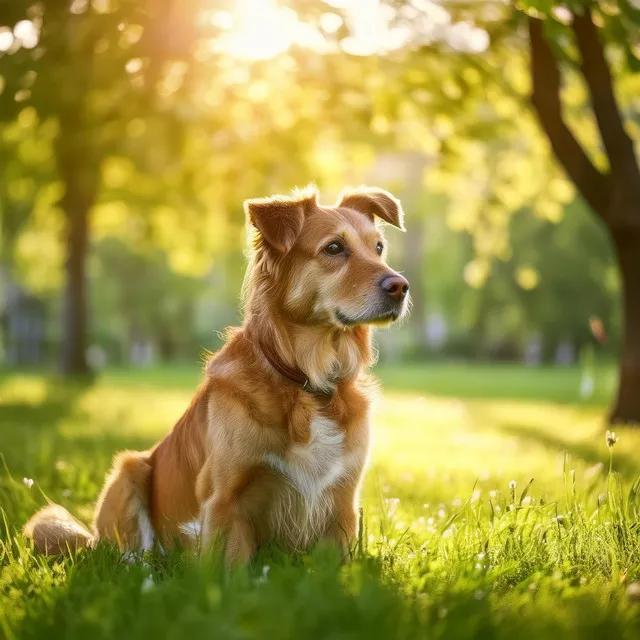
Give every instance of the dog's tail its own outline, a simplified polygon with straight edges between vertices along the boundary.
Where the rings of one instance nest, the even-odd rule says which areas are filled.
[[[74,552],[81,548],[94,546],[95,538],[86,526],[73,517],[71,513],[61,506],[56,504],[50,504],[39,511],[24,525],[23,532],[27,538],[33,539],[36,550],[47,555],[60,555],[70,552]]]
[[[97,503],[92,527],[93,533],[64,508],[56,504],[50,504],[39,511],[24,525],[23,534],[28,538],[33,539],[36,550],[47,555],[61,555],[70,551],[74,552],[81,548],[96,546],[98,540],[108,540],[116,543],[122,551],[143,551],[153,548],[155,535],[149,514],[149,503],[151,476],[150,452],[124,451],[115,456],[112,468],[107,477]]]

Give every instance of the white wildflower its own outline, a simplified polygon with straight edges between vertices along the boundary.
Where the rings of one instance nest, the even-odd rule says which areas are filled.
[[[259,583],[266,583],[268,580],[268,575],[270,570],[270,566],[266,565],[264,567],[263,565],[262,573],[261,577],[257,579],[258,584]]]
[[[155,581],[153,577],[154,576],[148,575],[144,580],[141,585],[141,592],[144,593],[148,592],[154,588],[155,588]]]
[[[620,437],[616,437],[615,432],[610,431],[606,431],[606,443],[608,448],[610,449],[616,444]]]

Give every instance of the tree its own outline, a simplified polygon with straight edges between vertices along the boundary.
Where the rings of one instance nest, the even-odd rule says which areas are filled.
[[[531,106],[558,163],[587,204],[609,231],[621,273],[623,304],[623,329],[618,396],[610,415],[611,422],[640,422],[640,269],[640,173],[632,136],[639,137],[628,95],[626,109],[621,108],[622,86],[640,70],[637,36],[640,25],[640,11],[634,3],[575,0],[558,7],[545,0],[524,2],[524,12],[504,3],[451,2],[444,5],[449,13],[440,32],[458,24],[483,29],[486,36],[475,39],[487,50],[464,51],[460,44],[466,38],[439,38],[420,32],[421,17],[417,2],[401,2],[398,16],[405,10],[404,24],[411,23],[413,45],[400,60],[404,69],[402,94],[411,95],[422,89],[415,102],[423,105],[424,116],[432,119],[434,133],[440,138],[439,151],[445,179],[452,183],[449,193],[475,202],[468,211],[455,213],[459,230],[474,230],[476,244],[485,266],[490,254],[504,260],[510,252],[507,233],[509,216],[523,206],[552,215],[572,195],[563,188],[558,202],[547,191],[555,180],[530,126],[530,115],[522,109]],[[452,175],[465,171],[481,175],[470,194],[462,192]],[[486,171],[486,159],[497,159],[497,176]],[[587,88],[586,98],[579,96],[583,85]],[[528,57],[528,75],[523,65]],[[589,104],[595,125],[587,112]]]
[[[625,123],[616,96],[611,66],[605,50],[606,25],[612,29],[611,20],[606,19],[594,3],[574,6],[570,19],[570,25],[579,54],[579,72],[587,85],[591,104],[607,159],[608,170],[598,170],[570,129],[563,115],[561,89],[560,54],[551,37],[553,33],[539,17],[528,17],[531,58],[532,102],[555,156],[592,210],[606,225],[613,241],[621,273],[623,306],[623,332],[618,396],[610,417],[612,422],[640,422],[640,287],[640,171],[632,140],[625,129]],[[640,12],[629,6],[622,9],[623,2],[618,4],[626,15],[626,21],[617,16],[618,48],[623,50],[629,46],[623,38],[630,38],[629,27],[640,28]],[[603,27],[599,28],[595,23],[597,14]]]
[[[57,130],[52,146],[56,173],[65,190],[59,204],[64,214],[65,271],[63,300],[61,368],[65,374],[87,373],[86,351],[88,330],[87,257],[96,222],[96,210],[119,190],[108,183],[108,166],[114,158],[128,159],[128,172],[136,180],[129,192],[119,194],[127,209],[148,216],[153,229],[174,227],[183,238],[188,230],[197,241],[217,235],[214,225],[203,229],[204,216],[213,209],[218,213],[241,212],[240,203],[246,197],[301,181],[313,153],[319,115],[327,96],[315,100],[298,85],[296,78],[304,74],[314,57],[295,50],[288,59],[267,62],[236,61],[219,46],[231,16],[226,10],[234,5],[227,0],[202,5],[171,0],[56,1],[0,0],[4,68],[0,93],[0,121],[11,122],[27,107],[35,110],[39,122],[53,122]],[[292,0],[307,20],[317,20],[317,3]],[[327,79],[316,70],[311,73],[305,89],[322,92]],[[185,246],[172,248],[184,258],[188,252]],[[134,180],[119,180],[128,187]]]
[[[174,138],[179,137],[180,128],[172,95],[179,92],[176,87],[188,86],[188,69],[172,67],[170,63],[188,60],[197,41],[196,10],[176,12],[173,2],[132,2],[127,0],[105,3],[78,0],[72,3],[50,2],[2,2],[3,20],[13,28],[13,44],[4,57],[8,60],[5,91],[1,94],[0,119],[10,121],[26,107],[34,108],[40,121],[53,121],[57,127],[53,150],[57,175],[65,187],[60,203],[65,219],[64,243],[66,252],[63,303],[61,369],[64,374],[82,374],[88,371],[86,358],[87,324],[86,263],[91,231],[91,213],[101,193],[102,171],[106,158],[114,154],[131,155],[130,127],[172,122],[175,126],[169,133]],[[157,134],[167,131],[158,126]]]

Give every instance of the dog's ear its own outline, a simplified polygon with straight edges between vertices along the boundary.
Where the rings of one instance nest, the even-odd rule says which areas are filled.
[[[246,200],[244,204],[245,212],[250,222],[258,231],[266,243],[282,253],[286,253],[291,249],[298,237],[303,227],[306,210],[316,203],[317,191],[308,189],[293,197],[279,196]]]
[[[388,223],[404,231],[404,215],[400,201],[387,191],[381,189],[364,187],[360,187],[355,189],[350,189],[343,191],[338,201],[337,207],[344,207],[353,209],[372,217],[375,216]]]

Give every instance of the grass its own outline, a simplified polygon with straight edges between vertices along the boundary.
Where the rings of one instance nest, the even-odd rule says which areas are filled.
[[[374,455],[363,492],[364,527],[352,561],[343,565],[331,549],[319,548],[302,557],[289,558],[275,552],[263,552],[251,568],[227,574],[214,553],[197,560],[189,555],[147,556],[144,563],[128,566],[113,548],[105,547],[64,560],[42,558],[19,536],[19,528],[47,496],[87,521],[105,472],[116,449],[147,447],[164,433],[183,410],[199,377],[196,368],[109,371],[92,387],[66,385],[36,374],[0,376],[0,450],[4,461],[0,479],[0,637],[9,638],[214,638],[538,638],[552,633],[568,638],[636,638],[640,632],[640,607],[629,584],[640,579],[640,555],[638,486],[640,433],[625,431],[611,452],[605,443],[603,418],[612,380],[603,372],[597,394],[588,403],[578,400],[579,372],[573,369],[536,369],[451,365],[380,367],[385,391],[375,413]],[[30,489],[22,478],[35,480]]]

